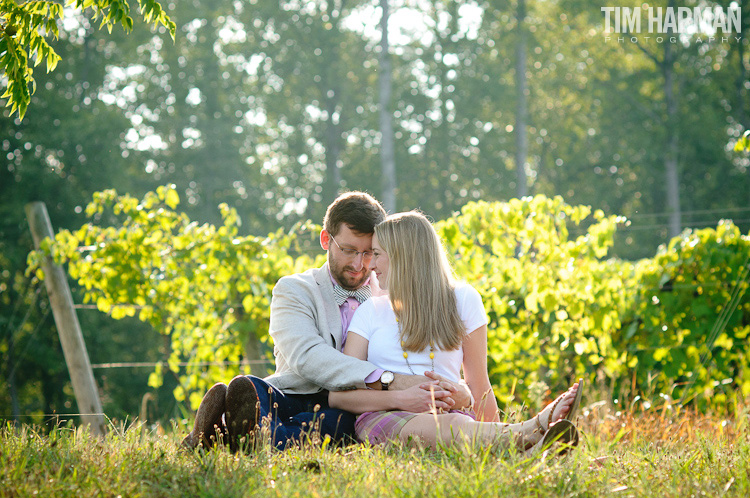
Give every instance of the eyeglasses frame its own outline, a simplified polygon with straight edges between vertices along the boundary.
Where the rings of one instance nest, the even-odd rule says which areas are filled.
[[[361,254],[364,260],[370,260],[375,254],[371,251],[358,251],[354,249],[346,248],[342,248],[332,235],[329,234],[329,238],[330,238],[342,253],[343,255],[352,260],[355,260]]]

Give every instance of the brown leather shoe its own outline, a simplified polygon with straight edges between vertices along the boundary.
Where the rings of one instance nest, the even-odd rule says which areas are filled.
[[[258,418],[258,397],[255,387],[247,376],[237,376],[229,384],[226,395],[226,420],[230,449],[234,452],[240,449],[249,449],[254,439]]]
[[[193,431],[185,437],[181,444],[185,448],[191,450],[200,445],[208,450],[216,441],[224,438],[226,430],[222,418],[225,411],[225,403],[227,390],[227,386],[222,383],[217,383],[205,394],[203,398],[196,414]]]

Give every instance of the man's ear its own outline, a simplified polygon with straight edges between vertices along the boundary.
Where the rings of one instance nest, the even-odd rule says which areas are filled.
[[[322,229],[320,235],[320,244],[323,249],[327,251],[329,250],[330,244],[330,235],[328,231],[324,229]]]

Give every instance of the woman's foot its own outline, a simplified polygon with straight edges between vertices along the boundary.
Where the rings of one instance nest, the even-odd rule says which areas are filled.
[[[539,413],[535,418],[537,429],[546,432],[554,423],[567,417],[571,410],[571,408],[575,401],[579,390],[579,383],[575,382],[566,392],[562,394]]]
[[[568,390],[556,398],[553,402],[548,405],[532,419],[523,422],[522,427],[522,439],[521,448],[528,449],[541,441],[546,433],[550,428],[555,423],[565,418],[569,413],[578,393],[579,383],[574,383]]]

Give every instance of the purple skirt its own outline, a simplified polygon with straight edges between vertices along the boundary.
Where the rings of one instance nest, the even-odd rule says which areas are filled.
[[[375,412],[365,412],[358,417],[355,423],[355,430],[358,440],[362,442],[368,441],[372,444],[382,444],[392,441],[396,441],[403,427],[412,419],[419,414],[403,411],[377,411]],[[459,413],[475,419],[475,415],[471,412],[459,410],[451,410],[447,413]]]

